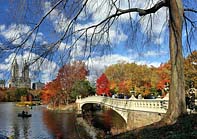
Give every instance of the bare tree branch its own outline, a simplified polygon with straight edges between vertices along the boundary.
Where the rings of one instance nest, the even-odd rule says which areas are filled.
[[[192,12],[197,13],[197,10],[188,8],[185,8],[184,11],[188,12]]]
[[[123,13],[138,12],[140,16],[144,16],[151,13],[154,13],[160,9],[160,8],[164,7],[168,7],[168,3],[164,0],[165,1],[161,1],[156,4],[152,7],[148,9],[134,8],[132,8],[124,10],[117,8],[118,12],[122,13],[123,15]]]
[[[35,31],[37,30],[42,23],[54,9],[65,0],[60,0],[48,11],[42,18],[35,26],[30,32],[29,31],[27,36],[19,46],[19,47],[24,45],[28,40],[30,37],[34,32]]]

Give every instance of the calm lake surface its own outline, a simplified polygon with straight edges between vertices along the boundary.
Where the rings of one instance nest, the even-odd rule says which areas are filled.
[[[70,139],[77,139],[79,138],[75,127],[76,120],[75,115],[74,113],[56,112],[47,110],[45,107],[41,106],[37,106],[33,107],[33,109],[28,112],[32,114],[32,117],[28,118],[23,118],[16,116],[25,108],[15,106],[15,103],[0,103],[0,134],[1,134],[14,137],[14,139],[53,139],[57,138]]]
[[[19,107],[15,106],[15,103],[7,102],[3,103],[0,103],[0,134],[2,134],[10,137],[11,136],[15,139],[77,139],[82,138],[84,137],[79,136],[76,124],[76,117],[75,113],[71,113],[52,111],[46,109],[46,107],[42,106],[34,106],[33,109],[29,110],[29,113],[33,114],[32,115],[32,117],[28,118],[22,118],[17,116],[23,109],[24,111],[24,107]],[[106,130],[111,130],[111,132],[116,132],[121,129],[119,128],[124,126],[124,121],[120,118],[121,117],[111,110],[104,110],[106,111],[101,111],[96,113],[94,120],[94,126],[101,129]]]

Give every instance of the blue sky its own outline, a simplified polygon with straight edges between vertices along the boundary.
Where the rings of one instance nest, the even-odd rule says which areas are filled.
[[[107,66],[123,61],[128,62],[134,62],[138,64],[146,64],[149,66],[153,66],[157,67],[162,63],[164,63],[169,60],[168,37],[168,30],[166,22],[168,19],[168,13],[166,8],[162,8],[154,15],[152,28],[148,23],[149,19],[147,16],[142,19],[135,13],[131,14],[134,24],[138,26],[137,32],[130,29],[130,19],[128,14],[120,17],[117,23],[115,22],[109,31],[109,39],[112,45],[110,46],[104,46],[104,42],[97,45],[96,50],[91,54],[91,58],[87,59],[83,59],[86,63],[91,72],[89,79],[93,82]],[[33,0],[27,0],[28,6],[23,7],[17,6],[17,0],[12,2],[5,0],[0,0],[0,46],[3,48],[10,48],[21,44],[27,33],[33,29],[36,23],[38,23],[43,16],[51,9],[54,3],[44,0],[38,4]],[[68,42],[64,41],[59,45],[59,48],[54,51],[53,55],[43,57],[30,67],[31,70],[30,74],[32,81],[41,81],[46,83],[55,77],[59,68],[65,63],[69,48],[74,40]],[[68,14],[69,10],[67,9],[62,12],[60,7],[58,7],[47,17],[41,25],[37,33],[36,46],[42,46],[45,51],[45,46],[58,40],[63,33],[66,25],[68,25],[69,21]],[[9,80],[9,72],[12,59],[13,59],[15,55],[20,65],[22,65],[24,59],[31,61],[36,58],[42,53],[42,49],[37,50],[36,47],[30,52],[31,48],[36,32],[34,32],[28,41],[24,44],[24,48],[17,53],[13,50],[5,51],[0,52],[0,79]],[[84,11],[80,14],[75,26],[76,30],[99,22],[104,18],[105,18],[109,10],[109,6],[106,0],[96,0],[88,2],[86,11]],[[74,46],[70,54],[71,61],[82,58],[89,53],[84,52],[84,40],[80,39]],[[133,7],[151,7],[147,4],[147,0],[135,0]],[[152,30],[151,39],[148,44],[144,42],[143,37],[149,37],[147,30]],[[119,6],[120,8],[124,9],[128,8],[127,0],[122,0]],[[99,50],[103,48],[110,48],[110,50],[103,53]],[[188,55],[188,50],[184,48],[184,55]],[[10,42],[12,40],[22,34],[22,37]],[[131,34],[135,34],[134,40],[131,40]],[[88,35],[92,34],[93,30],[88,30]],[[103,3],[102,8],[98,10],[99,6]],[[25,9],[22,13],[20,9],[21,8]],[[159,0],[153,0],[154,4]],[[193,45],[192,50],[197,49]],[[138,20],[138,23],[134,22]],[[76,34],[77,37],[80,34]],[[103,36],[104,39],[107,36]]]

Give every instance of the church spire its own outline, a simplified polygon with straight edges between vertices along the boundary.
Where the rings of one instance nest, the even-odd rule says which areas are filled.
[[[17,61],[17,59],[14,59],[14,60],[11,67],[11,71],[12,79],[15,79],[19,77],[19,67]]]
[[[22,75],[24,79],[29,79],[29,67],[27,61],[25,59],[23,67],[23,74]]]

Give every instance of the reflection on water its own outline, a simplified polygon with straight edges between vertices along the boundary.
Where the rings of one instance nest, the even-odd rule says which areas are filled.
[[[105,134],[107,133],[111,133],[113,135],[123,132],[126,130],[126,124],[124,120],[121,116],[111,109],[105,109],[101,111],[95,111],[97,112],[93,113],[93,118],[94,116],[93,120],[92,120],[95,127],[100,129],[104,130]]]
[[[47,128],[51,134],[52,132],[54,137],[63,138],[78,138],[78,136],[75,131],[75,124],[76,122],[75,115],[70,113],[60,113],[49,111],[45,109],[43,112],[43,121],[47,127]]]
[[[54,112],[46,110],[46,108],[41,106],[37,106],[33,107],[34,108],[28,112],[32,113],[32,117],[28,118],[22,118],[17,116],[17,114],[21,112],[23,109],[22,107],[18,107],[13,103],[0,103],[0,134],[1,134],[14,137],[14,139],[41,139],[45,138],[46,139],[54,139],[52,138],[58,139],[62,138],[63,139],[78,139],[78,135],[76,131],[75,130],[75,123],[76,119],[74,114],[70,113],[66,113]]]

